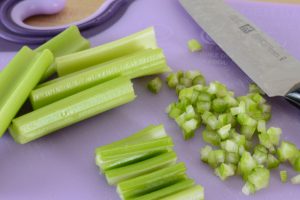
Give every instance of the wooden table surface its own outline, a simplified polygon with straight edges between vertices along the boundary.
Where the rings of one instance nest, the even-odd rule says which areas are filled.
[[[42,15],[31,17],[25,20],[25,23],[35,26],[50,26],[61,25],[69,23],[73,21],[77,21],[87,17],[97,10],[105,0],[90,0],[86,1],[80,0],[67,0],[67,4],[64,10],[61,12],[57,14],[53,15]],[[300,0],[247,0],[250,1],[275,2],[280,3],[299,3],[300,5]]]

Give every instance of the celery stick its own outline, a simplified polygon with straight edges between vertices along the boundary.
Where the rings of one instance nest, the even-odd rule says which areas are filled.
[[[186,179],[167,187],[161,189],[150,193],[133,199],[138,200],[155,200],[172,195],[175,193],[179,192],[192,187],[195,184],[194,180],[190,179]]]
[[[108,184],[112,185],[116,185],[120,182],[136,177],[158,170],[175,163],[177,159],[175,152],[168,152],[140,162],[114,169],[108,170],[105,174]]]
[[[16,142],[23,144],[44,136],[52,132],[60,129],[93,116],[105,111],[129,102],[133,100],[135,96],[132,85],[129,79],[121,77],[96,86],[54,103],[17,118],[13,120],[12,124],[10,128],[10,132]]]
[[[90,43],[88,40],[81,36],[80,32],[77,26],[71,26],[47,42],[35,49],[36,52],[40,52],[46,49],[48,49],[53,53],[54,57],[58,57],[70,54],[76,52],[84,50],[90,47]],[[53,74],[56,72],[56,68],[54,64],[51,64],[45,73],[42,78],[42,80],[44,80],[48,78]]]
[[[0,137],[2,136],[17,113],[21,107],[28,97],[30,92],[37,84],[40,80],[42,76],[53,61],[53,57],[52,53],[48,50],[46,50],[41,53],[36,53],[27,47],[23,47],[5,68],[2,72],[0,79],[0,92],[1,96],[0,101]]]
[[[155,191],[173,184],[177,183],[178,181],[186,179],[186,174],[185,176],[186,168],[184,164],[185,163],[178,163],[178,164],[167,167],[151,173],[144,175],[131,179],[124,181],[118,184],[117,188],[117,192],[118,192],[121,199],[127,199],[136,197],[147,194],[151,192]]]
[[[56,59],[56,65],[59,76],[63,76],[70,73],[84,69],[97,64],[101,63],[126,55],[146,49],[153,49],[157,47],[154,30],[152,27],[123,38],[94,48],[60,57]]]
[[[204,188],[199,185],[197,185],[190,188],[186,189],[182,191],[169,196],[164,198],[159,199],[162,200],[204,200]]]
[[[149,159],[153,157],[169,151],[171,151],[163,146],[162,148],[151,151],[140,152],[135,154],[131,154],[130,156],[123,155],[119,157],[116,157],[113,159],[105,161],[102,161],[97,155],[96,158],[96,165],[98,165],[101,171],[104,173],[108,170],[117,168],[125,166]]]
[[[154,139],[162,138],[167,136],[163,125],[159,125],[155,126],[153,125],[151,125],[125,138],[109,144],[99,147],[95,150],[96,155],[97,154],[102,151],[111,149],[112,148],[120,146],[127,146],[133,144],[138,144],[138,143]]]
[[[169,137],[163,137],[165,138],[161,138],[148,141],[141,142],[137,144],[133,144],[129,146],[125,146],[115,147],[105,151],[98,152],[98,154],[97,155],[103,160],[111,159],[115,157],[119,157],[121,155],[127,155],[134,154],[139,152],[143,152],[146,150],[154,150],[162,147],[170,149],[171,148],[174,146],[172,139]]]
[[[166,64],[165,58],[161,49],[149,50],[146,50],[116,59],[112,61],[105,63],[74,73],[68,75],[45,83],[39,86],[31,92],[30,98],[33,108],[36,109],[49,104],[66,97],[98,84],[104,82],[121,75],[126,76],[130,78],[134,78],[142,76],[155,74],[164,72],[170,70]]]

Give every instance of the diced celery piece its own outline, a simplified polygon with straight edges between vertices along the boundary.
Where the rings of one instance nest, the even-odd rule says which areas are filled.
[[[203,113],[210,110],[211,106],[211,102],[205,101],[197,101],[196,106],[196,111],[199,113]]]
[[[249,93],[258,93],[264,95],[265,94],[256,84],[252,83],[253,84],[249,84]]]
[[[248,175],[247,179],[247,183],[248,182],[254,185],[255,189],[255,191],[261,190],[262,189],[268,187],[270,178],[270,171],[268,169],[261,167],[257,167]]]
[[[257,163],[255,159],[253,158],[249,152],[244,152],[242,155],[238,165],[238,170],[242,175],[246,175],[250,174],[250,173],[253,169],[257,167]]]
[[[299,172],[300,170],[300,155],[297,157],[296,157],[292,163],[294,170]]]
[[[296,146],[296,145],[286,141],[282,141],[281,145],[278,149],[277,152],[279,160],[283,162],[284,161],[291,159],[292,159],[296,156],[298,156],[298,150]]]
[[[178,73],[172,73],[174,72],[170,73],[167,77],[167,83],[170,89],[171,88],[177,88],[175,87],[179,84],[179,80],[177,74]]]
[[[238,153],[239,149],[239,148],[235,141],[231,139],[227,139],[229,140],[226,140],[222,142],[221,143],[221,148],[225,150],[226,152],[237,153]]]
[[[294,184],[300,184],[300,174],[298,175],[297,175],[292,178],[291,179],[291,183]]]
[[[269,149],[272,149],[273,147],[273,143],[271,141],[269,134],[265,133],[262,133],[258,135],[259,140],[260,144]]]
[[[133,178],[119,183],[117,186],[117,191],[122,200],[123,199],[136,198],[136,197],[144,195],[160,189],[174,184],[187,178],[185,174],[186,170],[184,163],[177,163],[179,164],[172,165],[153,172]]]
[[[217,98],[213,100],[212,103],[212,108],[215,112],[219,113],[223,113],[227,108],[227,102],[222,98]]]
[[[239,163],[240,159],[239,153],[235,153],[227,152],[225,154],[225,162],[229,164],[237,165]]]
[[[77,26],[71,26],[59,34],[57,35],[47,42],[35,49],[36,52],[40,52],[47,49],[51,51],[53,53],[54,57],[58,57],[66,55],[80,51],[87,49],[90,47],[90,43],[88,40],[81,36],[80,32]],[[53,64],[48,67],[47,71],[43,74],[42,80],[44,80],[48,78],[56,72],[56,68],[55,64]]]
[[[279,128],[271,127],[267,130],[267,134],[269,135],[269,138],[272,144],[277,146],[278,144],[279,146],[280,137],[282,133],[282,130]]]
[[[210,130],[206,128],[202,133],[203,140],[206,142],[215,146],[219,146],[221,141],[221,139],[219,135],[218,135],[216,131]]]
[[[231,124],[227,124],[229,125],[226,125],[221,128],[217,131],[222,140],[228,139],[228,138],[230,134],[229,132],[231,128]]]
[[[241,125],[240,129],[242,136],[243,134],[246,138],[247,139],[249,140],[253,138],[252,137],[255,132],[257,127],[254,125],[253,126]]]
[[[257,121],[249,116],[249,115],[245,113],[240,113],[242,114],[238,114],[237,119],[237,120],[240,125],[247,126],[257,126]]]
[[[150,91],[155,94],[159,93],[162,87],[162,81],[159,77],[155,77],[157,78],[151,80],[148,84],[147,87],[149,90]]]
[[[220,166],[215,169],[215,173],[220,179],[224,181],[225,180],[229,177],[234,175],[235,173],[235,169],[234,165],[222,163]]]
[[[208,157],[210,152],[213,150],[211,146],[206,145],[206,146],[201,149],[200,152],[200,157],[202,161],[207,163],[208,161]]]
[[[185,121],[182,125],[181,127],[183,132],[183,136],[184,140],[186,140],[191,139],[194,135],[195,130],[199,127],[199,123],[200,124],[198,120],[194,119],[190,119],[190,120]]]
[[[88,118],[113,108],[124,104],[134,100],[135,96],[131,81],[129,79],[121,77],[93,87],[44,107],[24,115],[13,120],[10,128],[10,132],[16,142],[23,144],[44,136],[50,133]]]
[[[45,50],[40,53],[36,53],[26,46],[21,49],[4,69],[1,73],[0,82],[0,92],[1,96],[0,101],[0,137],[2,136],[21,107],[25,102],[28,97],[31,90],[36,86],[47,69],[53,61],[53,55],[49,50]]]
[[[32,91],[30,95],[30,100],[34,110],[50,104],[54,102],[77,93],[94,86],[117,77],[120,76],[125,76],[129,78],[133,78],[160,73],[164,72],[169,70],[164,57],[163,53],[161,49],[157,49],[153,50],[146,50],[136,53],[118,58],[109,62],[94,66],[85,70],[70,74],[66,76],[55,79],[42,84]]]
[[[272,154],[268,154],[266,162],[266,167],[269,169],[277,168],[278,167],[280,163],[278,159],[273,155]]]
[[[266,152],[260,150],[260,147],[257,147],[259,146],[255,147],[253,157],[257,162],[257,163],[262,165],[267,162],[268,157],[267,150],[265,149],[266,151]],[[265,148],[264,147],[261,147],[261,148]]]
[[[246,108],[245,102],[241,101],[237,107],[234,107],[230,109],[232,115],[235,115],[233,116],[240,114],[245,113],[246,109],[245,106]]]
[[[280,172],[280,178],[282,183],[286,183],[288,178],[288,174],[287,171],[283,170],[281,171]]]
[[[199,75],[195,77],[192,79],[192,85],[206,85],[206,80],[204,76],[203,75]]]
[[[160,200],[193,200],[204,200],[204,190],[202,186],[198,185],[197,185],[190,188],[186,189],[182,191],[169,196],[161,199]]]
[[[242,189],[242,191],[245,195],[249,196],[247,195],[253,194],[257,191],[255,191],[255,186],[252,184],[248,182],[246,182]]]
[[[266,131],[266,121],[264,120],[258,120],[257,127],[257,131],[260,133],[265,133]]]
[[[199,43],[200,42],[195,39],[192,39],[188,41],[188,47],[191,52],[195,52],[203,50],[202,49],[202,45]]]
[[[59,76],[63,76],[89,67],[126,55],[146,49],[153,49],[157,48],[154,30],[152,27],[123,38],[103,45],[86,50],[57,58],[55,62],[57,70]]]
[[[108,170],[105,173],[106,178],[109,185],[115,185],[123,181],[128,180],[132,178],[138,177],[144,174],[158,170],[168,166],[175,163],[177,159],[175,152],[168,152],[139,162],[119,168]]]
[[[135,198],[135,200],[155,200],[160,199],[164,197],[167,197],[176,193],[182,191],[191,187],[195,184],[194,180],[190,179],[186,179],[178,182],[174,184],[161,189],[139,197]]]

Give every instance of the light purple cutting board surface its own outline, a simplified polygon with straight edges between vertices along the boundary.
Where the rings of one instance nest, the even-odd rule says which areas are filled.
[[[293,200],[300,199],[300,185],[284,184],[280,182],[278,170],[273,170],[269,188],[249,197],[242,194],[241,190],[243,183],[240,177],[235,177],[225,182],[221,182],[207,165],[200,163],[198,149],[204,146],[200,132],[198,131],[195,138],[186,142],[182,140],[179,128],[164,112],[167,105],[176,99],[174,92],[164,87],[160,95],[152,95],[145,88],[149,77],[133,81],[138,98],[133,102],[128,104],[64,129],[41,139],[25,145],[16,145],[8,133],[0,141],[0,200],[106,200],[117,200],[118,198],[115,188],[107,185],[104,177],[100,175],[94,163],[94,148],[109,143],[127,136],[151,124],[164,124],[167,131],[172,137],[176,145],[175,149],[178,154],[179,160],[186,163],[188,169],[187,174],[205,187],[206,200],[215,199],[232,200],[236,199],[279,200],[284,199]],[[125,14],[113,27],[90,39],[95,46],[133,33],[149,26],[155,26],[159,45],[164,49],[169,64],[174,70],[185,69],[200,69],[209,81],[216,80],[223,82],[238,95],[245,94],[250,80],[238,67],[234,65],[218,47],[206,41],[201,30],[185,12],[176,0],[138,0],[131,5]],[[255,22],[260,27],[276,39],[295,56],[300,60],[300,25],[298,21],[300,17],[300,6],[253,3],[230,0],[231,4]],[[298,110],[282,99],[269,99],[273,107],[273,117],[269,125],[278,126],[283,129],[283,139],[290,140],[300,146],[300,110]],[[205,45],[202,53],[189,53],[185,43],[192,38],[197,38]],[[1,69],[14,54],[1,52],[0,57]],[[296,174],[287,164],[279,169],[287,169],[292,176]]]

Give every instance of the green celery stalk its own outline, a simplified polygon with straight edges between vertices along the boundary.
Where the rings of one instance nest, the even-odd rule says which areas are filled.
[[[149,141],[142,142],[138,144],[133,144],[129,146],[122,146],[110,149],[110,150],[105,151],[97,153],[96,154],[96,163],[100,168],[101,170],[105,171],[109,169],[118,167],[119,166],[123,166],[127,164],[127,163],[131,164],[144,158],[148,158],[154,155],[156,155],[160,153],[170,151],[174,145],[171,138],[170,137],[166,137],[164,138],[151,140]]]
[[[0,92],[1,96],[0,101],[0,137],[2,136],[17,113],[28,97],[30,92],[38,83],[45,72],[49,66],[53,61],[53,57],[52,53],[48,50],[43,51],[40,53],[36,53],[27,47],[23,47],[10,62],[4,69],[1,74],[0,81]]]
[[[129,146],[124,146],[116,147],[109,149],[105,151],[98,152],[97,154],[103,161],[115,158],[123,155],[128,155],[143,152],[146,150],[150,151],[159,148],[163,147],[168,148],[172,148],[174,145],[172,139],[169,137],[165,137],[161,138],[147,141],[144,141],[137,144],[133,144]]]
[[[151,151],[139,152],[140,153],[131,154],[130,156],[124,155],[122,155],[113,159],[105,161],[105,162],[101,160],[97,155],[96,157],[96,165],[98,165],[101,171],[105,173],[108,170],[117,168],[125,166],[139,162],[167,152],[170,151],[170,150],[164,147],[162,147],[162,148]]]
[[[63,76],[95,65],[101,63],[126,55],[146,49],[153,49],[157,48],[154,29],[151,27],[144,30],[123,38],[94,48],[60,57],[56,59],[56,65],[59,76]]]
[[[135,97],[134,91],[132,85],[129,79],[120,77],[96,86],[54,103],[17,118],[13,120],[10,128],[10,132],[16,142],[23,144],[44,136],[52,132],[88,118],[113,108],[132,101]]]
[[[190,188],[186,189],[182,191],[169,196],[164,198],[159,199],[162,200],[204,200],[204,188],[199,185],[197,185]]]
[[[164,197],[166,197],[173,194],[184,190],[190,188],[195,184],[194,180],[190,179],[186,179],[167,187],[161,189],[139,197],[133,199],[138,200],[155,200],[160,199]]]
[[[81,36],[80,32],[77,26],[71,26],[47,42],[35,49],[36,52],[40,52],[46,49],[48,49],[53,53],[54,57],[58,57],[66,55],[87,49],[90,47],[90,43],[88,40]],[[55,64],[51,64],[45,73],[42,78],[42,80],[44,80],[48,78],[56,72],[56,68]]]
[[[105,174],[107,181],[109,185],[115,185],[123,181],[149,173],[158,170],[175,163],[177,159],[176,153],[174,152],[168,152],[163,154],[162,154],[133,164],[118,168],[109,170],[105,172]]]
[[[133,198],[147,194],[165,187],[169,186],[178,182],[179,181],[186,179],[186,174],[185,176],[186,168],[184,164],[185,163],[177,163],[179,164],[172,165],[151,173],[134,178],[124,181],[118,184],[117,188],[117,192],[118,192],[121,199],[128,199]]]
[[[166,133],[163,125],[159,125],[155,126],[153,125],[151,125],[125,138],[109,144],[99,147],[95,150],[96,155],[97,154],[102,151],[108,150],[119,146],[126,146],[134,144],[138,144],[138,143],[154,139],[162,138],[167,136],[167,133]]]
[[[40,85],[34,90],[30,93],[30,100],[34,109],[38,109],[39,108],[76,93],[98,84],[112,79],[120,75],[124,76],[128,76],[129,78],[133,78],[165,72],[170,70],[166,63],[164,55],[161,49],[148,49],[113,60],[109,62],[105,63],[74,73],[68,75],[63,77],[58,78]]]

